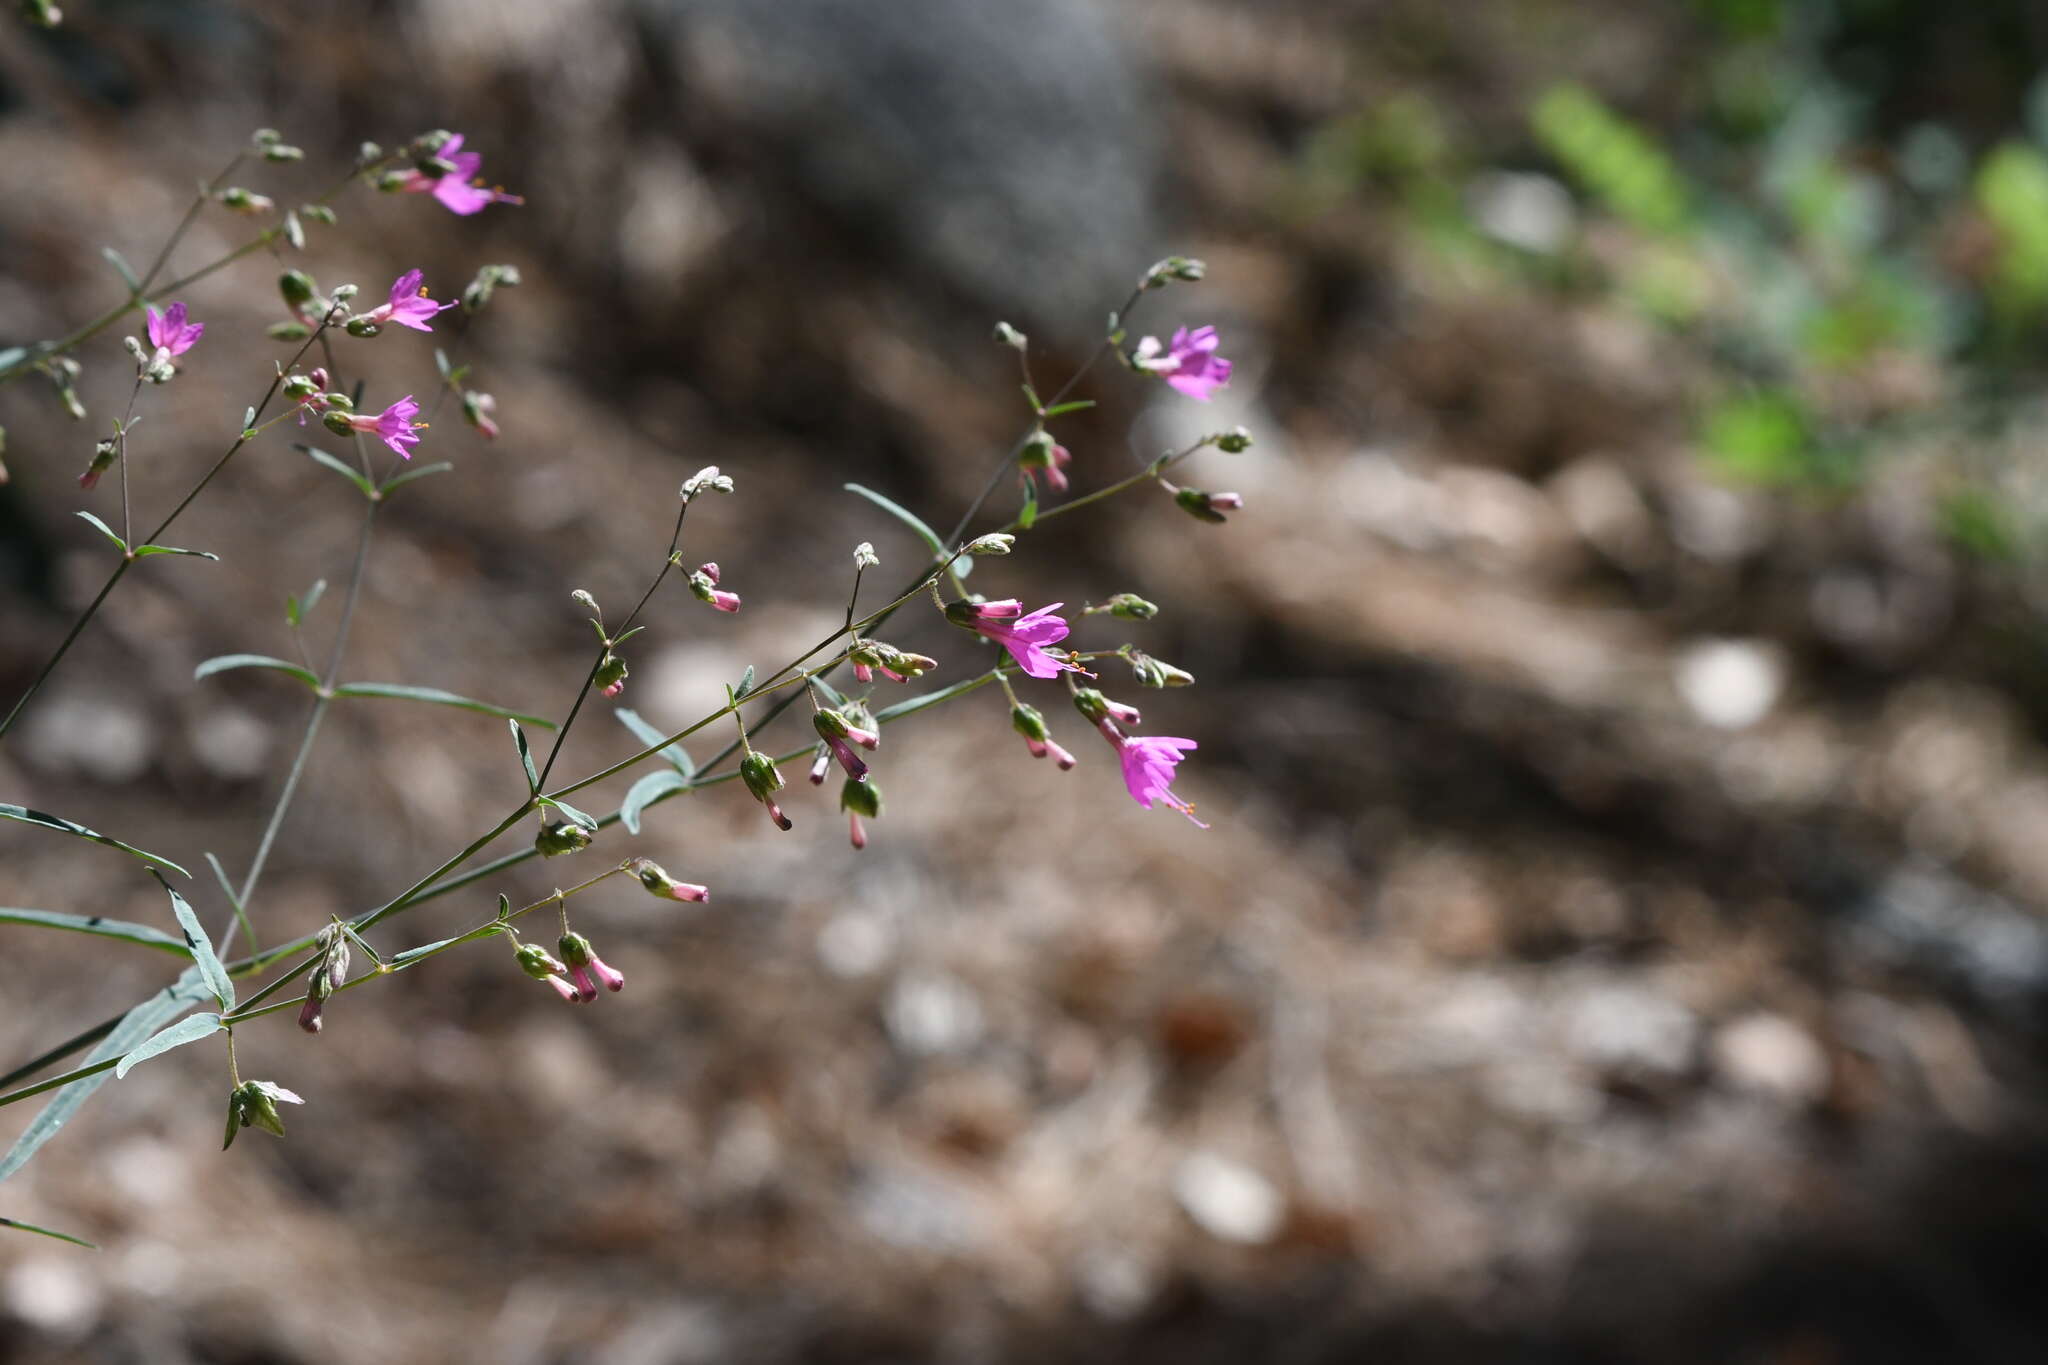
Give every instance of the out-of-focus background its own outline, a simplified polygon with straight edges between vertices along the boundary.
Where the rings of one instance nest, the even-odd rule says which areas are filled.
[[[839,489],[855,479],[948,523],[1021,424],[1013,357],[987,339],[998,317],[1031,333],[1041,381],[1070,372],[1138,271],[1169,251],[1206,258],[1210,281],[1148,296],[1135,332],[1216,323],[1236,375],[1206,408],[1103,365],[1060,430],[1085,491],[1190,433],[1244,423],[1257,448],[1200,457],[1188,480],[1246,496],[1229,527],[1198,525],[1157,495],[1055,521],[974,583],[1078,604],[1130,589],[1163,603],[1153,623],[1089,623],[1084,644],[1136,643],[1198,675],[1196,688],[1138,695],[1149,731],[1200,739],[1180,783],[1214,829],[1134,807],[1078,719],[1041,697],[1078,770],[1031,762],[988,695],[892,727],[877,762],[889,810],[855,855],[828,800],[797,791],[787,837],[729,786],[663,806],[578,861],[637,850],[716,890],[710,907],[663,906],[628,888],[579,901],[578,921],[631,984],[590,1010],[568,1010],[485,947],[336,1001],[317,1040],[280,1023],[243,1030],[242,1068],[303,1093],[286,1142],[253,1133],[221,1156],[219,1057],[192,1047],[110,1085],[0,1195],[0,1213],[92,1237],[98,1256],[12,1234],[0,1241],[0,1356],[11,1361],[1482,1361],[2005,1362],[2048,1355],[2042,1005],[2048,982],[2043,526],[2048,523],[2048,13],[2031,0],[1263,0],[1050,0],[1006,7],[945,0],[409,0],[352,6],[77,0],[56,33],[0,27],[0,345],[60,334],[120,297],[101,246],[147,262],[200,181],[262,124],[309,153],[246,181],[289,205],[321,189],[361,142],[450,127],[525,204],[458,220],[424,198],[350,194],[292,265],[367,289],[416,264],[445,298],[486,261],[523,272],[458,343],[506,428],[488,445],[443,409],[420,451],[459,464],[389,509],[345,672],[558,713],[589,660],[570,588],[628,603],[665,546],[678,479],[717,462],[741,488],[693,517],[687,547],[747,597],[736,619],[658,598],[623,701],[671,729],[837,624],[854,542],[873,539],[892,579],[921,553],[903,528]],[[0,757],[0,792],[178,857],[245,868],[304,715],[301,695],[274,674],[190,675],[215,653],[291,654],[282,598],[344,571],[354,527],[349,490],[275,439],[245,453],[173,537],[225,561],[153,561],[127,581]],[[520,782],[495,720],[366,702],[333,714],[255,911],[269,939],[378,903],[503,813]],[[0,699],[16,695],[108,567],[74,483],[131,373],[112,335],[83,353],[84,426],[37,380],[0,389]],[[137,430],[137,498],[160,509],[223,445],[268,371],[278,262],[257,256],[185,292],[210,333]],[[164,980],[151,954],[0,928],[0,1061],[30,1056]],[[0,834],[0,902],[169,923],[159,891],[118,855],[14,828]],[[530,865],[393,924],[389,948],[435,939],[556,881]],[[346,348],[378,401],[432,386],[431,342],[403,331]],[[631,752],[604,707],[571,740],[569,772]],[[891,635],[965,669],[976,650],[922,613]],[[250,225],[204,214],[172,268],[210,260]]]

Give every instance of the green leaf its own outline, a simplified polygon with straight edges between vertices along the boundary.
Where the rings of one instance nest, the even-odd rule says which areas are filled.
[[[546,798],[546,804],[551,805],[571,821],[591,832],[596,833],[600,826],[596,818],[577,808],[555,798]]]
[[[1045,411],[1043,416],[1048,419],[1074,412],[1092,408],[1097,405],[1094,400],[1071,400],[1057,405]]]
[[[856,483],[843,485],[847,490],[867,499],[889,512],[910,527],[928,547],[935,559],[944,555],[946,549],[933,530],[913,513],[885,496]],[[956,577],[965,578],[971,569],[972,558],[963,554],[954,560],[952,571]]]
[[[754,666],[749,664],[746,668],[737,686],[733,692],[733,699],[737,700],[746,696],[752,689],[755,682],[756,674]]]
[[[823,696],[828,706],[836,709],[845,706],[845,697],[820,674],[810,679],[810,685],[816,688]]]
[[[538,774],[527,739],[517,719],[509,721],[510,727],[526,777],[530,793],[537,793],[539,784]]]
[[[990,682],[991,675],[984,674],[935,691],[911,698],[887,707],[876,713],[875,718],[878,724],[885,723],[948,700]]]
[[[393,956],[390,964],[394,970],[402,969],[423,958],[457,941],[454,937],[418,946],[401,952]]]
[[[231,1010],[236,1001],[234,986],[225,968],[218,958],[211,941],[189,903],[152,868],[153,873],[170,897],[173,911],[202,978],[210,992],[218,999],[223,1010]]]
[[[116,1079],[123,1079],[133,1067],[146,1060],[178,1047],[213,1035],[223,1030],[220,1015],[212,1013],[199,1013],[187,1017],[158,1032],[122,1057],[113,1073]]]
[[[79,511],[77,515],[88,522],[100,531],[125,554],[129,551],[126,542],[98,517],[87,511]]]
[[[257,414],[257,410],[253,405],[245,408],[244,430],[246,431],[254,427]]]
[[[150,926],[100,916],[15,908],[0,908],[0,923],[28,924],[122,940],[189,958],[189,953],[182,941]]]
[[[619,809],[620,820],[633,835],[640,834],[640,815],[646,807],[669,792],[688,789],[691,784],[689,776],[677,771],[655,771],[638,780],[626,795]]]
[[[651,748],[662,743],[667,737],[659,730],[646,722],[632,709],[616,708],[613,715],[644,745]],[[694,762],[679,744],[668,744],[658,750],[658,756],[670,764],[686,778],[695,774]]]
[[[1030,530],[1035,523],[1039,511],[1035,485],[1027,483],[1024,494],[1024,499],[1017,518],[1017,525],[1020,530]]]
[[[361,682],[344,684],[334,690],[335,696],[367,697],[422,701],[510,719],[551,730],[557,728],[554,722],[437,689],[394,684]]]
[[[244,668],[261,668],[284,672],[315,688],[319,687],[319,679],[312,671],[300,665],[274,657],[251,654],[231,654],[208,659],[196,667],[194,675],[196,681],[228,670]]]
[[[310,456],[314,460],[341,475],[354,485],[366,497],[374,496],[376,490],[368,477],[338,458],[320,449],[301,443],[294,443],[294,447]]]
[[[408,482],[437,473],[450,471],[456,468],[451,462],[438,462],[408,470],[391,478],[381,485],[380,491],[386,493]]]
[[[218,563],[220,556],[212,552],[151,544],[137,547],[133,553],[138,557],[154,555],[175,555],[201,557]]]
[[[167,868],[187,877],[192,875],[176,863],[57,816],[16,805],[0,803],[0,817],[38,825],[83,838],[127,852],[148,862]]]
[[[196,965],[188,969],[172,984],[132,1008],[84,1059],[85,1066],[107,1061],[124,1055],[165,1024],[204,998],[204,988]],[[111,1076],[111,1069],[64,1085],[22,1133],[0,1161],[0,1182],[19,1170]]]
[[[141,288],[140,281],[121,253],[111,246],[104,246],[101,250],[103,256],[113,267],[121,277],[132,295],[140,294]]]
[[[3,1216],[0,1216],[0,1227],[10,1228],[35,1234],[74,1244],[87,1249],[98,1250],[97,1245],[81,1238]]]

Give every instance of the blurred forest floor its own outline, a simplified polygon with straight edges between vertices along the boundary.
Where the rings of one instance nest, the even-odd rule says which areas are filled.
[[[570,588],[630,601],[667,542],[674,483],[709,462],[739,481],[688,533],[748,602],[730,621],[666,594],[621,700],[676,727],[838,623],[850,546],[873,539],[892,578],[920,549],[839,485],[853,479],[948,521],[1020,425],[1012,356],[986,339],[997,316],[1032,332],[1041,383],[1085,357],[1099,316],[1161,254],[1204,257],[1209,281],[1148,297],[1133,334],[1215,322],[1238,373],[1200,410],[1105,365],[1077,391],[1100,405],[1060,427],[1082,492],[1190,433],[1246,424],[1254,450],[1201,457],[1189,480],[1246,495],[1227,528],[1198,525],[1158,498],[1051,523],[975,583],[1077,603],[1135,590],[1164,608],[1127,635],[1201,683],[1140,697],[1148,731],[1200,739],[1181,780],[1213,830],[1133,807],[1071,713],[1042,702],[1082,766],[1033,764],[984,695],[892,728],[876,761],[890,805],[857,855],[829,804],[798,794],[788,837],[728,788],[659,807],[631,848],[716,891],[710,907],[661,907],[622,891],[581,914],[628,990],[570,1013],[486,947],[335,1002],[320,1037],[251,1028],[242,1064],[307,1096],[284,1143],[253,1136],[219,1156],[216,1061],[191,1048],[111,1085],[4,1192],[7,1215],[82,1233],[103,1253],[0,1240],[0,1357],[10,1361],[1570,1361],[2020,1361],[2048,1354],[2034,1265],[2048,1213],[2041,1105],[2048,854],[2039,563],[2041,392],[2048,187],[2048,25],[2025,4],[1673,3],[1061,1],[1009,18],[928,0],[852,23],[831,3],[372,4],[358,36],[309,32],[299,6],[77,4],[66,30],[0,41],[0,344],[58,334],[118,297],[99,246],[147,261],[190,191],[260,124],[307,147],[277,198],[317,188],[362,140],[454,128],[528,204],[455,221],[421,198],[348,197],[303,262],[325,285],[422,266],[445,298],[487,260],[524,272],[460,343],[506,427],[488,446],[444,412],[421,451],[459,463],[387,513],[346,671],[557,711],[589,662]],[[0,761],[0,792],[172,854],[245,866],[301,722],[300,700],[264,674],[189,680],[212,654],[287,653],[280,596],[342,572],[355,531],[338,483],[277,445],[252,451],[180,529],[224,558],[127,582]],[[266,940],[381,902],[519,797],[498,723],[370,704],[334,714],[263,897]],[[0,697],[16,695],[105,570],[73,485],[91,439],[29,382],[0,391]],[[279,318],[272,263],[249,262],[191,289],[210,351],[151,401],[144,500],[188,483],[268,360],[228,342]],[[154,988],[157,964],[0,929],[0,1057],[25,1057]],[[161,892],[127,866],[24,831],[0,834],[0,902],[162,922]],[[497,881],[402,921],[392,949],[453,933],[485,913]],[[425,342],[375,342],[372,399],[425,384]],[[123,400],[125,357],[102,338],[80,387],[97,420]],[[632,737],[600,714],[570,744],[575,772],[632,753]],[[206,217],[179,259],[203,262],[247,225]],[[924,624],[892,639],[960,661],[961,641]],[[554,885],[528,866],[501,879],[516,901]]]

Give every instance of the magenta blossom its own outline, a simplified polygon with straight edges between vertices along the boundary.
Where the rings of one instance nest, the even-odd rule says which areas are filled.
[[[146,306],[148,336],[152,344],[168,357],[175,357],[186,352],[198,341],[205,331],[205,323],[188,323],[186,304],[173,301],[162,314],[152,306]]]
[[[1065,447],[1047,440],[1028,447],[1020,458],[1019,463],[1021,477],[1028,491],[1036,495],[1035,475],[1042,471],[1049,487],[1056,493],[1065,493],[1069,487],[1069,480],[1064,468],[1071,463],[1071,452]]]
[[[398,454],[409,459],[412,454],[407,447],[419,443],[415,430],[428,425],[413,420],[420,410],[420,405],[412,395],[407,395],[377,414],[352,414],[345,418],[345,426],[353,430],[373,432]]]
[[[461,151],[463,136],[458,134],[448,138],[434,153],[435,157],[453,167],[452,171],[437,177],[415,170],[398,187],[403,192],[431,192],[437,200],[454,213],[465,216],[475,214],[493,202],[523,204],[523,199],[498,189],[485,189],[477,176],[481,161],[479,153]]]
[[[1158,375],[1181,394],[1202,401],[1209,401],[1215,389],[1227,386],[1233,363],[1214,354],[1221,341],[1212,325],[1191,331],[1183,327],[1176,331],[1170,343],[1163,348],[1156,337],[1146,336],[1132,356],[1133,363],[1139,368]]]
[[[387,321],[425,332],[432,331],[429,320],[439,312],[454,306],[453,302],[436,304],[429,296],[422,282],[423,272],[416,268],[398,277],[391,287],[388,302],[362,315],[369,323],[381,325]]]
[[[737,613],[741,606],[741,599],[738,594],[716,587],[721,579],[721,572],[716,562],[706,562],[690,575],[687,581],[690,589],[697,598],[722,612]]]
[[[1065,639],[1069,633],[1069,624],[1054,613],[1063,603],[1055,603],[1021,616],[1022,604],[1015,599],[981,603],[957,602],[946,607],[948,619],[999,643],[1010,652],[1026,675],[1047,680],[1065,671],[1079,671],[1075,665],[1056,658],[1043,647]]]
[[[1181,813],[1202,829],[1209,827],[1194,816],[1192,805],[1174,794],[1170,789],[1176,767],[1186,752],[1199,747],[1191,739],[1157,736],[1122,736],[1105,721],[1102,732],[1117,746],[1126,785],[1133,799],[1149,810],[1158,801]]]

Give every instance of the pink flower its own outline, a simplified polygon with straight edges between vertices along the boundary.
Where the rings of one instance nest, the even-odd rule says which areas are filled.
[[[1102,732],[1117,746],[1126,785],[1133,799],[1149,810],[1158,801],[1183,814],[1199,827],[1209,827],[1194,817],[1192,805],[1176,796],[1170,789],[1175,769],[1186,753],[1199,746],[1191,739],[1156,736],[1121,736],[1105,721]]]
[[[186,352],[198,341],[205,331],[205,323],[188,323],[186,304],[173,301],[161,315],[153,306],[146,306],[148,336],[152,344],[169,357],[175,357]]]
[[[400,276],[392,285],[387,303],[371,310],[362,316],[369,322],[380,325],[387,321],[425,332],[432,330],[428,320],[441,311],[454,306],[453,302],[437,304],[429,298],[422,282],[423,272],[416,268]]]
[[[583,999],[576,987],[571,985],[565,978],[559,975],[552,975],[544,978],[547,984],[566,1002],[573,1003]]]
[[[1216,388],[1227,386],[1233,363],[1214,354],[1221,341],[1212,325],[1191,331],[1183,327],[1176,331],[1170,343],[1163,349],[1155,336],[1144,337],[1131,359],[1137,367],[1161,376],[1172,387],[1186,396],[1208,402]]]
[[[421,407],[413,396],[407,395],[377,414],[351,414],[346,417],[345,425],[353,430],[373,432],[399,455],[409,459],[412,453],[406,448],[419,442],[414,430],[427,425],[413,420]]]
[[[716,588],[722,575],[716,562],[706,562],[689,576],[688,585],[693,594],[702,601],[721,611],[735,613],[741,609],[741,599],[738,594]]]
[[[1054,492],[1065,493],[1069,486],[1069,479],[1064,470],[1073,457],[1067,448],[1053,442],[1041,433],[1041,439],[1028,444],[1019,459],[1020,474],[1027,488],[1035,495],[1035,474],[1041,470],[1044,474],[1048,485]]]
[[[1054,603],[1023,616],[1021,602],[1011,599],[982,603],[955,602],[946,608],[948,619],[1001,644],[1013,656],[1024,673],[1034,678],[1051,679],[1066,671],[1080,671],[1073,665],[1055,658],[1043,648],[1064,639],[1070,633],[1067,621],[1053,614],[1063,603]]]
[[[436,158],[451,165],[453,170],[437,177],[415,170],[398,188],[403,192],[431,192],[438,201],[457,215],[469,216],[496,202],[523,204],[523,199],[498,189],[483,189],[477,176],[481,160],[479,153],[460,151],[465,138],[458,134],[448,138],[434,153]]]

